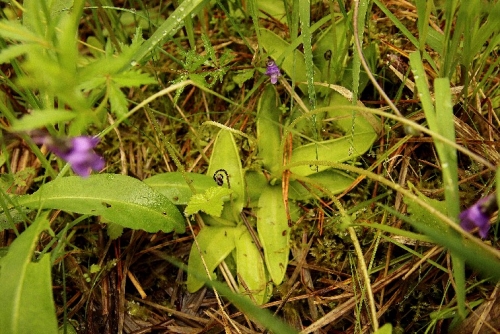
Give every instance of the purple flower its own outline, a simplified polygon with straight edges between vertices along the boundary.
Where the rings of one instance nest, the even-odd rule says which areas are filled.
[[[479,234],[482,238],[486,238],[489,230],[490,224],[489,222],[490,218],[495,211],[498,210],[498,206],[496,196],[496,192],[492,194],[483,198],[478,201],[473,205],[467,209],[460,213],[459,217],[460,221],[460,226],[465,230],[470,232],[477,227],[479,230]]]
[[[104,159],[95,153],[94,149],[101,139],[96,137],[84,136],[69,138],[54,138],[47,134],[35,133],[31,135],[36,144],[45,144],[48,148],[51,151],[70,164],[75,173],[83,177],[88,177],[91,170],[98,171],[104,167],[105,163]]]
[[[272,84],[276,84],[278,80],[278,78],[281,74],[279,69],[275,62],[273,60],[269,59],[267,62],[267,68],[265,74],[266,75],[270,77],[270,80]]]

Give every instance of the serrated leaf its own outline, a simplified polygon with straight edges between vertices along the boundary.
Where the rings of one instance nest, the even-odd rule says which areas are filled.
[[[128,109],[128,102],[126,98],[124,93],[122,92],[118,86],[113,83],[109,83],[108,88],[109,99],[111,106],[111,111],[119,117],[123,116],[127,113]]]
[[[216,217],[220,217],[223,209],[224,200],[228,200],[229,195],[233,192],[231,189],[220,187],[211,187],[206,190],[203,194],[197,194],[193,195],[189,201],[187,206],[184,211],[186,215],[191,215],[196,213],[202,211],[208,214]]]
[[[50,254],[45,254],[37,262],[33,262],[34,251],[41,232],[51,227],[46,215],[42,215],[12,243],[6,256],[0,259],[0,303],[2,307],[0,311],[0,324],[1,332],[6,334],[31,333],[40,333],[57,334],[57,323],[52,292],[51,271]]]
[[[201,251],[201,255],[195,243],[193,243],[190,253],[188,264],[187,289],[191,294],[200,289],[204,284],[203,278],[207,279],[208,277],[206,270],[201,257],[202,256],[211,274],[215,269],[231,252],[235,247],[235,235],[241,233],[241,230],[234,227],[216,227],[204,226],[200,231],[196,238]]]
[[[47,42],[24,26],[19,23],[14,21],[0,20],[0,36],[4,38],[9,39],[26,42],[33,42],[38,43],[43,45]]]
[[[29,52],[32,50],[33,46],[29,44],[20,44],[18,45],[14,45],[2,50],[0,53],[0,64],[7,63],[5,62],[10,62],[12,59]]]
[[[251,236],[244,226],[243,232],[235,239],[236,253],[236,263],[238,276],[241,277],[252,296],[255,300],[257,305],[262,305],[270,298],[267,294],[267,281],[268,281],[263,261],[258,249],[253,241]],[[240,284],[240,292],[248,294],[247,290],[244,288],[243,284]]]
[[[161,193],[165,196],[173,203],[177,205],[187,205],[189,200],[194,195],[186,180],[181,172],[169,172],[156,175],[146,179],[143,182],[155,190]],[[216,185],[216,184],[211,176],[195,173],[186,173],[183,175],[189,180],[191,187],[193,187],[196,193],[204,193],[207,189]]]
[[[256,69],[246,69],[248,70],[243,70],[236,72],[236,73],[232,78],[235,83],[241,88],[242,86],[245,82],[253,77],[255,70]]]
[[[147,232],[156,232],[160,231],[169,232],[174,230],[179,233],[183,233],[185,229],[184,219],[174,204],[161,194],[156,192],[144,183],[129,176],[113,174],[90,175],[87,179],[76,176],[61,178],[42,185],[38,191],[31,195],[22,196],[18,198],[18,204],[33,209],[56,209],[83,214],[98,215],[111,222],[133,229],[141,229]]]
[[[289,251],[290,230],[283,200],[282,189],[279,187],[268,187],[263,190],[259,200],[259,207],[257,213],[257,230],[261,244],[264,250],[264,255],[266,266],[273,281],[278,286],[283,280],[288,263]]]
[[[46,109],[42,110],[33,110],[30,114],[26,115],[19,120],[13,121],[12,126],[12,131],[26,131],[35,129],[50,125],[56,124],[62,122],[66,122],[71,120],[75,118],[77,114],[73,112],[68,110],[54,109]]]
[[[121,225],[112,223],[108,223],[107,226],[106,231],[111,240],[115,240],[119,238],[123,233],[124,227]]]

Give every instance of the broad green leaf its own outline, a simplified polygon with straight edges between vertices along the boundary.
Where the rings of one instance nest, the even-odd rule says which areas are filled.
[[[267,277],[264,264],[261,256],[250,234],[243,225],[244,230],[240,235],[236,237],[235,243],[236,249],[236,263],[238,276],[244,281],[244,285],[248,288],[248,292],[247,291],[240,282],[240,291],[244,294],[250,292],[258,306],[268,301],[269,297],[267,294]]]
[[[75,118],[77,114],[73,112],[68,110],[54,109],[46,109],[42,110],[34,110],[29,114],[16,121],[12,123],[12,131],[26,131],[35,129],[50,125],[56,124],[62,122],[66,122],[71,120]]]
[[[340,106],[349,106],[353,103],[346,97],[335,91],[329,98],[329,105],[330,109],[327,114],[330,120],[345,133],[346,136],[360,132],[372,132],[375,134],[381,133],[382,127],[380,120],[375,116],[367,112],[353,111]],[[362,102],[358,102],[358,106],[363,106]],[[344,94],[349,95],[348,89]]]
[[[232,207],[232,214],[226,217],[223,214],[223,218],[230,219],[234,216],[239,217],[245,203],[244,177],[238,148],[231,132],[226,130],[221,130],[218,135],[215,141],[213,150],[210,161],[209,167],[207,171],[207,175],[212,176],[217,172],[226,171],[229,178],[230,189],[232,189],[237,196],[233,196],[231,205]],[[223,187],[228,187],[228,182],[225,173],[221,173],[224,182]]]
[[[229,196],[232,192],[232,190],[227,188],[219,187],[210,187],[203,193],[193,195],[184,211],[186,215],[192,215],[201,211],[202,211],[212,216],[220,217],[223,209],[224,200],[228,200]]]
[[[111,111],[117,116],[120,117],[124,116],[128,110],[128,102],[124,93],[120,89],[113,81],[108,84],[108,89],[109,99],[111,107]]]
[[[241,233],[241,229],[234,227],[218,227],[205,226],[200,231],[196,237],[197,243],[201,251],[201,256],[196,243],[192,245],[188,262],[187,289],[190,293],[194,293],[204,285],[204,279],[209,279],[201,257],[202,255],[209,272],[214,276],[213,272],[218,265],[228,256],[235,247],[235,236]]]
[[[181,172],[169,172],[156,175],[146,179],[143,182],[148,185],[156,191],[159,192],[165,196],[173,203],[177,205],[187,205],[193,194],[190,187]],[[187,173],[183,173],[189,181],[191,186],[198,193],[204,193],[207,189],[216,185],[215,182],[211,176],[195,173]]]
[[[291,162],[308,161],[344,162],[358,157],[366,152],[372,145],[377,136],[373,131],[368,132],[358,132],[351,136],[350,135],[331,140],[301,146],[293,150],[292,155]],[[289,169],[294,173],[305,176],[321,171],[326,170],[329,166],[301,165]]]
[[[270,16],[271,17],[284,23],[286,22],[286,11],[284,5],[285,4],[281,1],[256,0],[257,6],[259,10],[259,17],[267,20]]]
[[[49,229],[50,225],[46,215],[42,215],[12,243],[6,256],[0,259],[0,306],[0,330],[4,334],[40,333],[57,334],[57,323],[52,293],[51,270],[50,255],[45,253],[37,262],[33,262],[34,251],[38,241],[40,233],[44,230]]]
[[[247,195],[246,195],[248,199],[250,208],[258,205],[258,201],[260,197],[262,189],[263,189],[267,186],[269,182],[265,176],[262,171],[247,170],[245,174],[245,179]]]
[[[262,162],[263,168],[273,173],[277,171],[282,161],[282,156],[280,156],[281,148],[280,112],[278,108],[276,92],[273,86],[268,85],[264,91],[259,101],[257,112],[257,137],[258,157]]]
[[[278,286],[283,280],[288,264],[289,252],[290,230],[285,209],[281,187],[276,186],[274,187],[267,187],[263,189],[259,201],[259,205],[257,213],[257,229],[260,241],[263,248],[266,265],[272,280]]]
[[[141,229],[147,232],[156,232],[160,231],[169,232],[173,230],[182,234],[185,230],[184,219],[176,207],[162,194],[158,193],[142,182],[129,176],[113,174],[99,174],[84,178],[76,176],[60,178],[45,184],[34,194],[18,197],[18,204],[33,209],[58,209],[76,213],[102,216],[104,219],[128,228]]]
[[[344,191],[354,182],[355,178],[341,171],[333,169],[329,169],[318,173],[311,174],[306,178],[301,180],[305,181],[308,188],[307,190],[299,181],[289,181],[289,190],[288,195],[290,199],[299,200],[306,200],[314,197],[313,193],[320,197],[325,197],[326,193],[320,190],[324,189],[333,194],[338,194]]]

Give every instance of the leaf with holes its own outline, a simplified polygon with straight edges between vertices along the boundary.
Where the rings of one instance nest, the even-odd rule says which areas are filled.
[[[31,195],[22,196],[17,198],[19,206],[23,206],[33,209],[57,209],[76,213],[102,216],[106,220],[133,229],[141,229],[147,232],[156,232],[160,231],[169,232],[174,230],[179,233],[183,233],[185,229],[184,219],[175,205],[170,202],[167,197],[157,192],[142,182],[129,176],[112,174],[99,174],[84,178],[76,176],[60,178],[45,184],[37,191]]]

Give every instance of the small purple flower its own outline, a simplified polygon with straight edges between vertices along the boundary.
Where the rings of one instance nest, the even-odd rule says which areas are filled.
[[[477,227],[479,230],[479,234],[482,238],[486,238],[489,230],[490,224],[489,222],[490,218],[495,211],[498,210],[498,206],[496,196],[496,192],[492,194],[483,198],[478,201],[473,205],[467,209],[460,213],[459,217],[460,221],[460,226],[465,230],[470,232]]]
[[[90,174],[90,170],[99,171],[104,167],[105,163],[104,159],[95,153],[94,149],[101,139],[96,137],[84,136],[69,138],[54,138],[47,134],[35,133],[32,136],[33,140],[38,144],[45,144],[48,148],[51,151],[70,164],[75,173],[83,177],[88,177]]]
[[[276,84],[278,80],[278,78],[281,74],[279,69],[275,62],[273,60],[269,59],[267,62],[267,68],[265,74],[266,75],[270,77],[270,80],[272,84]]]

